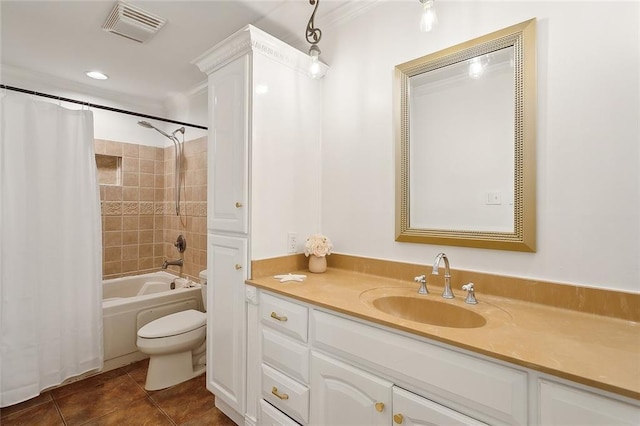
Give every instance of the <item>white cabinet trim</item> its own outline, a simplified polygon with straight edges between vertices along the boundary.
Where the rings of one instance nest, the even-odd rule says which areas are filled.
[[[209,74],[222,67],[239,57],[250,52],[258,53],[306,75],[309,68],[310,59],[309,55],[291,47],[287,44],[265,32],[251,25],[248,25],[211,48],[195,59],[191,63],[195,65],[203,72]],[[325,73],[328,67],[321,63]]]

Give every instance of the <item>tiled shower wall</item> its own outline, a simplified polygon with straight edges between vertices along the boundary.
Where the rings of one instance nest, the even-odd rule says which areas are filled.
[[[183,255],[184,259],[184,268],[170,267],[171,272],[196,279],[199,271],[206,268],[206,137],[184,143],[185,158],[183,162],[181,206],[181,214],[179,218],[175,215],[174,192],[174,147],[160,148],[102,140],[95,140],[96,154],[120,158],[121,179],[117,184],[100,184],[100,195],[102,206],[103,252],[103,275],[105,279],[151,272],[159,270],[165,258],[174,259],[181,257],[172,244],[181,233],[187,238],[187,249]]]

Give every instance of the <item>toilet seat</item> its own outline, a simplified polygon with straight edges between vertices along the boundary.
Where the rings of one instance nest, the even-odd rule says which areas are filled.
[[[146,338],[138,336],[136,342],[138,349],[144,353],[149,355],[166,354],[175,353],[181,351],[190,351],[204,342],[206,337],[206,326],[202,326],[195,330],[172,336],[157,338]]]
[[[137,336],[144,339],[153,339],[164,338],[184,334],[197,329],[206,325],[206,314],[202,312],[194,310],[187,310],[165,316],[150,322],[138,330]]]

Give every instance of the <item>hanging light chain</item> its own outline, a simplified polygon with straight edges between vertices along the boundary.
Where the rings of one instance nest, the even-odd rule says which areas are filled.
[[[313,45],[319,43],[322,36],[322,32],[319,28],[315,27],[314,21],[316,12],[319,5],[319,0],[309,0],[309,3],[313,6],[315,5],[313,12],[311,16],[307,25],[306,32],[306,38],[307,42]]]

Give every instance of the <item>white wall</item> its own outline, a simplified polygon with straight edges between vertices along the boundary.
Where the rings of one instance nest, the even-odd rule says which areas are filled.
[[[251,221],[251,259],[263,259],[287,255],[287,233],[292,232],[298,235],[298,252],[303,252],[306,237],[320,231],[321,143],[319,118],[321,106],[321,84],[296,70],[281,64],[259,53],[254,53],[252,75],[254,86],[251,129]],[[283,49],[291,58],[295,56]]]
[[[430,265],[439,251],[448,253],[452,267],[635,292],[640,291],[640,238],[639,65],[640,45],[639,36],[640,4],[636,2],[437,2],[440,23],[432,33],[418,32],[420,4],[413,1],[384,2],[348,23],[324,31],[321,46],[323,59],[331,66],[324,82],[323,157],[323,192],[322,231],[332,238],[336,252]],[[525,253],[394,242],[394,148],[392,112],[392,82],[394,65],[526,20],[536,16],[538,20],[538,125],[537,164],[538,253]]]
[[[175,94],[164,103],[165,113],[164,117],[174,120],[196,125],[201,126],[208,126],[208,95],[206,81],[206,76],[203,72],[203,85],[187,94]],[[207,130],[190,127],[186,127],[185,140],[193,140],[202,137],[208,136]],[[169,124],[164,124],[169,127],[172,132],[178,125]]]

